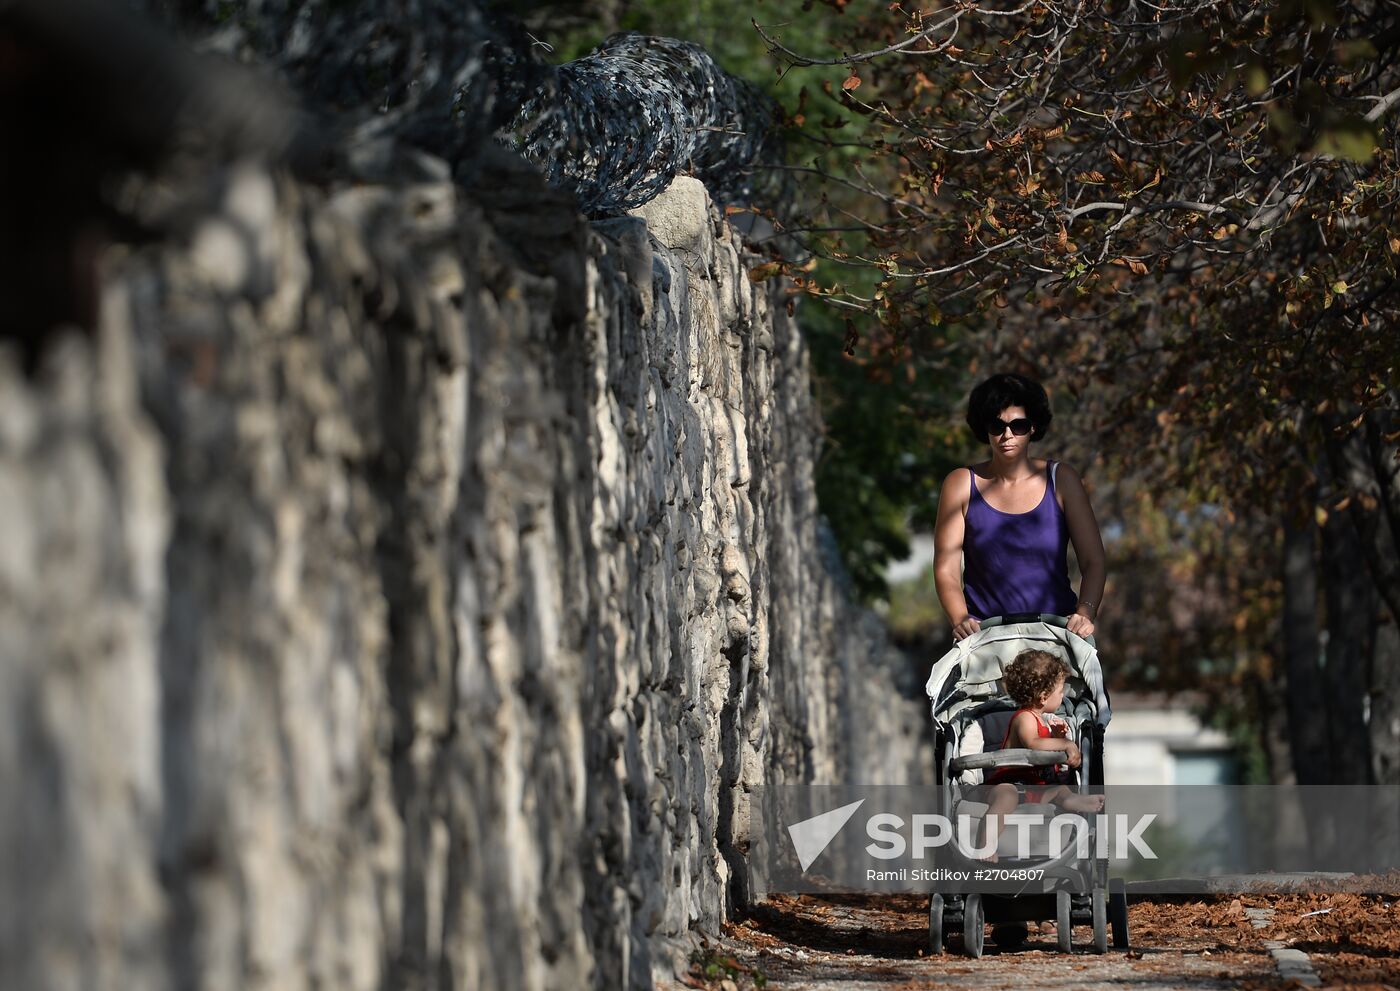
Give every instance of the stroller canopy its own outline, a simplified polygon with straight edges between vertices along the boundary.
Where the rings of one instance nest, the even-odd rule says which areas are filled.
[[[987,625],[971,636],[959,641],[933,665],[926,687],[935,721],[950,722],[962,711],[1005,694],[1000,681],[1004,670],[1018,654],[1027,649],[1041,649],[1062,657],[1070,665],[1071,673],[1066,680],[1066,701],[1075,709],[1086,706],[1094,721],[1103,727],[1108,724],[1111,714],[1096,648],[1091,642],[1065,629],[1059,617],[1042,616],[1040,621]]]

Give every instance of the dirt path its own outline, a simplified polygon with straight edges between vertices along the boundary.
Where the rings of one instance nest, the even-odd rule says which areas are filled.
[[[1385,898],[1352,895],[1258,896],[1138,901],[1129,904],[1132,949],[1099,956],[1080,948],[1091,938],[1088,927],[1075,928],[1076,953],[1060,955],[1053,935],[1036,935],[1016,950],[1000,951],[989,937],[984,958],[975,961],[960,954],[956,936],[943,956],[927,957],[927,897],[911,895],[854,895],[846,896],[775,896],[706,947],[683,982],[658,985],[661,991],[695,988],[729,991],[759,988],[799,991],[921,991],[925,989],[1037,988],[1082,991],[1149,991],[1231,989],[1279,991],[1300,986],[1281,977],[1269,945],[1292,947],[1307,952],[1323,986],[1370,991],[1400,991],[1400,904]],[[1247,909],[1274,909],[1267,922],[1255,925],[1261,914]]]

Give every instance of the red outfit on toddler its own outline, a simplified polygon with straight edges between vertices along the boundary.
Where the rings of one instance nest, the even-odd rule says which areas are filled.
[[[1060,778],[1067,765],[1039,765],[1026,767],[1002,767],[994,769],[985,779],[984,784],[1013,783],[1019,785],[1026,785],[1024,802],[1039,803],[1046,792],[1063,783]],[[1000,748],[1005,750],[1009,742],[1012,726],[1020,712],[1030,712],[1036,719],[1039,738],[1069,738],[1069,724],[1059,716],[1047,712],[1043,721],[1034,708],[1022,707],[1013,714]]]

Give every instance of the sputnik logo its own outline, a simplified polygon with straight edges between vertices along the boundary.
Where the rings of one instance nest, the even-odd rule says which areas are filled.
[[[850,819],[866,799],[862,799],[790,825],[788,830],[803,872],[813,863]]]

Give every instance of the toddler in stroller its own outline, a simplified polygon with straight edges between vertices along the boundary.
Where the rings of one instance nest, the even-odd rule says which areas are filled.
[[[988,849],[987,862],[998,862],[997,848],[1004,816],[1022,803],[1051,804],[1070,812],[1095,813],[1104,807],[1103,794],[1080,794],[1069,787],[1067,771],[1082,766],[1082,751],[1069,737],[1069,724],[1056,713],[1063,702],[1066,680],[1072,671],[1062,658],[1045,650],[1033,648],[1022,651],[1006,669],[1003,679],[1007,695],[1018,705],[1008,725],[999,750],[1015,748],[1065,754],[1068,762],[1063,765],[1004,765],[993,769],[973,795],[988,806],[983,818],[984,842],[978,843],[978,850]]]
[[[1068,631],[1064,617],[1038,614],[987,619],[977,633],[960,641],[934,665],[926,687],[932,708],[939,801],[951,820],[984,818],[994,809],[1040,818],[1028,831],[983,831],[986,842],[969,851],[952,845],[937,852],[946,867],[997,880],[962,893],[942,881],[930,898],[930,949],[941,953],[945,932],[963,931],[963,949],[975,958],[982,955],[984,924],[992,922],[998,946],[1014,945],[1027,937],[1027,922],[1055,920],[1060,950],[1069,952],[1074,923],[1092,924],[1094,951],[1105,952],[1110,915],[1115,946],[1127,947],[1126,896],[1120,879],[1110,889],[1106,860],[1093,856],[1098,846],[1094,813],[1102,809],[1102,797],[1088,790],[1102,784],[1103,734],[1111,715],[1094,643]],[[1056,849],[1051,842],[1051,821],[1067,813],[1079,813],[1071,825],[1085,835]],[[987,871],[991,857],[1001,870]]]

